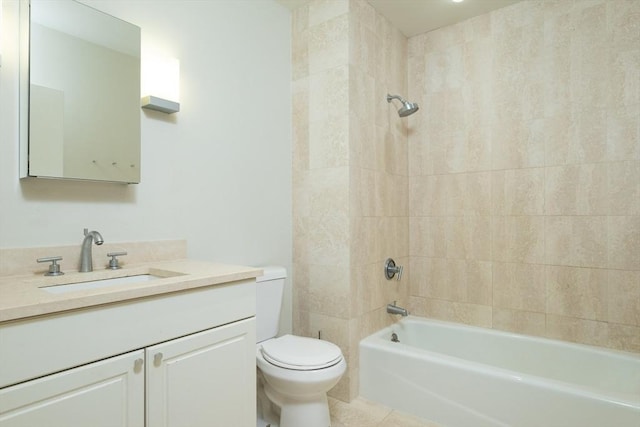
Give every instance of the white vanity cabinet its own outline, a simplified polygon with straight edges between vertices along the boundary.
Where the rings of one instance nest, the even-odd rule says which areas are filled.
[[[167,427],[254,426],[255,417],[255,280],[246,280],[225,284],[205,287],[78,310],[8,322],[0,324],[0,427]]]

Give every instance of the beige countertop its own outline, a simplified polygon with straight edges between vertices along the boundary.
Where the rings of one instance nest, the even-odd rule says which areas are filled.
[[[262,274],[261,269],[251,267],[187,260],[174,260],[127,265],[120,270],[109,270],[101,269],[86,273],[80,273],[76,271],[67,271],[64,275],[48,277],[40,274],[5,276],[0,277],[0,322],[22,319],[42,315],[147,297],[254,278]],[[114,285],[105,288],[79,290],[58,294],[51,293],[41,289],[43,287],[136,275],[153,274],[163,277],[145,282]]]

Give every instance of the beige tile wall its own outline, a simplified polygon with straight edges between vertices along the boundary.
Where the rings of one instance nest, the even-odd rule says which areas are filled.
[[[339,345],[349,361],[349,332],[350,306],[344,302],[350,300],[349,264],[350,260],[349,175],[349,17],[348,2],[313,2],[294,11],[292,22],[293,116],[293,216],[294,220],[293,277],[293,330],[295,334],[317,337],[319,332],[327,339]],[[349,388],[349,377],[345,376],[340,390]]]
[[[294,333],[322,337],[338,344],[349,361],[349,370],[331,395],[347,401],[358,395],[358,341],[395,320],[383,308],[392,299],[409,306],[414,314],[494,328],[640,352],[640,74],[639,3],[632,0],[582,1],[529,1],[407,40],[364,0],[315,0],[293,12],[294,256]],[[387,92],[399,93],[421,104],[421,112],[401,121],[384,99]],[[405,281],[389,282],[382,278],[381,265],[389,255],[405,266]]]
[[[410,219],[411,309],[415,314],[500,329],[640,352],[640,4],[635,0],[547,1],[527,1],[451,26],[411,38],[408,49],[408,92],[423,108],[409,124],[409,209]]]
[[[352,228],[351,263],[351,303],[352,307],[350,351],[353,378],[358,376],[359,340],[396,320],[385,312],[386,304],[397,300],[399,305],[408,306],[409,293],[408,149],[406,120],[397,115],[398,105],[385,102],[387,93],[407,95],[407,39],[365,1],[351,1],[351,48],[350,115],[351,119],[350,138],[351,145],[350,158],[351,185],[350,214]],[[404,281],[387,281],[383,273],[384,260],[392,256],[397,263],[407,268]],[[358,395],[357,381],[351,385],[350,398]]]
[[[408,304],[409,288],[408,150],[406,124],[396,115],[396,108],[386,103],[386,92],[407,94],[407,39],[363,0],[314,0],[293,12],[292,30],[294,155],[293,160],[294,251],[293,292],[294,334],[317,337],[320,330],[322,337],[339,345],[347,359],[349,370],[330,394],[347,402],[358,395],[358,344],[360,339],[396,320],[383,310],[387,303],[398,300],[398,304]],[[383,263],[387,256],[408,267],[403,282],[388,282],[383,276]]]

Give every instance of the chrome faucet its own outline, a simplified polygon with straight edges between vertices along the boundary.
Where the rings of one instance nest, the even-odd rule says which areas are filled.
[[[80,259],[80,263],[79,272],[89,272],[93,271],[92,260],[92,244],[95,240],[95,245],[102,245],[104,241],[101,235],[98,231],[91,231],[90,233],[86,227],[84,230],[84,239],[82,243]]]
[[[388,304],[386,309],[387,313],[399,315],[401,315],[404,317],[408,316],[409,313],[406,309],[396,306],[396,301],[394,301],[393,304]]]

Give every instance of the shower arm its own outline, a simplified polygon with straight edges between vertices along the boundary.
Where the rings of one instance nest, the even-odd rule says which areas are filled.
[[[403,98],[397,95],[387,95],[387,102],[390,103],[393,99],[397,99],[404,103],[406,102]]]

